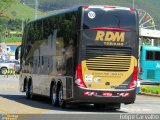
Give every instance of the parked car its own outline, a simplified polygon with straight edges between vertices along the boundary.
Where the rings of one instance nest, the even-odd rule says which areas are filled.
[[[15,69],[17,73],[19,73],[20,67],[20,61],[18,60],[10,60],[7,62],[11,63],[15,63]]]
[[[7,74],[9,69],[14,70],[16,70],[16,64],[13,62],[5,61],[1,60],[0,63],[0,71],[2,75],[6,75]]]

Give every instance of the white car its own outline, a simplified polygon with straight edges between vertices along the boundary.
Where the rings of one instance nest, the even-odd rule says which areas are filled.
[[[8,72],[8,70],[16,70],[16,64],[12,62],[6,61],[0,61],[0,71],[2,75],[6,75]]]
[[[10,60],[7,62],[11,63],[15,63],[15,69],[17,73],[19,72],[20,68],[20,61],[18,60]]]

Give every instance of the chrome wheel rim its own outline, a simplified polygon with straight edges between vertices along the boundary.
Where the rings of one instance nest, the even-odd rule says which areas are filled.
[[[53,86],[52,97],[52,104],[55,104],[56,98],[55,86],[54,88]]]
[[[62,88],[60,88],[59,95],[59,103],[62,104],[63,102],[63,95]]]
[[[7,74],[7,69],[3,68],[2,70],[1,68],[1,71],[3,75]]]

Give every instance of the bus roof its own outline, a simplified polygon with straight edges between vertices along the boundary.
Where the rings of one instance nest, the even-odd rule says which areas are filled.
[[[142,46],[142,49],[145,50],[159,50],[160,52],[160,46]]]
[[[123,7],[117,6],[103,5],[85,5],[81,6],[78,6],[70,8],[58,10],[58,12],[56,12],[49,14],[45,16],[40,17],[36,19],[34,19],[28,22],[29,23],[36,21],[38,21],[49,17],[52,16],[65,13],[72,12],[72,11],[76,11],[83,7],[84,9],[93,8],[99,8],[108,9],[106,10],[111,9],[115,9],[128,10],[133,12],[135,10],[132,8]]]
[[[54,12],[45,16],[40,17],[36,19],[34,19],[28,22],[31,23],[32,22],[41,20],[46,18],[60,14],[66,13],[70,12],[75,11],[81,8],[83,6],[79,6],[75,7],[67,9],[61,9],[56,12]]]
[[[134,11],[134,9],[132,8],[125,7],[117,6],[103,5],[87,5],[83,6],[85,9],[92,8],[97,8],[108,9],[106,10],[111,9],[118,9],[125,10]]]

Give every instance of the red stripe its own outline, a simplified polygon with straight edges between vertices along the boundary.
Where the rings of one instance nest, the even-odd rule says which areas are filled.
[[[102,27],[99,27],[95,28],[90,28],[90,30],[104,30],[115,31],[128,32],[128,30],[119,28],[114,28]]]
[[[104,8],[116,8],[118,6],[104,6]]]
[[[84,96],[90,96],[97,95],[97,92],[84,92]]]

